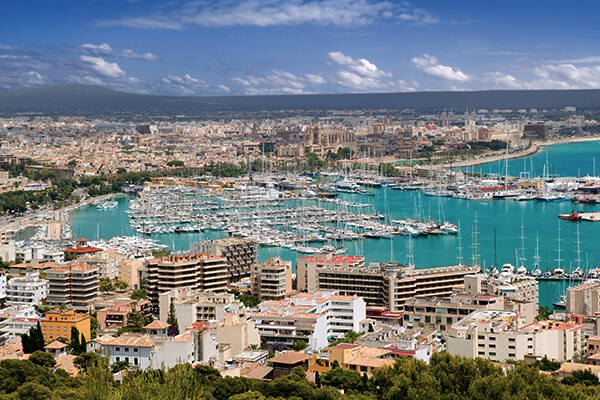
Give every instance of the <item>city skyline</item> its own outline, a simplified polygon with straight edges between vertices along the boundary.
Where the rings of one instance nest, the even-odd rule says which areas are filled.
[[[532,1],[519,3],[483,4],[470,1],[457,4],[435,1],[414,3],[371,0],[319,0],[279,2],[265,0],[174,2],[132,0],[126,1],[77,3],[72,1],[52,2],[33,1],[13,4],[5,11],[0,44],[0,91],[6,91],[68,83],[94,84],[132,93],[187,95],[224,95],[407,92],[414,91],[512,89],[583,89],[600,88],[600,56],[593,52],[595,5]]]

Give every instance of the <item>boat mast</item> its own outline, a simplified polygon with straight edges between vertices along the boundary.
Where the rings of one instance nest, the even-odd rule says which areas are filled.
[[[457,245],[458,245],[457,249],[458,253],[457,258],[458,266],[462,266],[463,264],[463,258],[462,249],[463,251],[462,244],[462,238],[460,226],[460,219],[458,222],[458,232]]]
[[[560,222],[559,221],[558,228],[558,238],[556,239],[557,243],[557,259],[554,261],[557,261],[557,265],[558,269],[561,269],[561,260],[562,262],[561,255],[561,242],[562,240],[560,234],[561,230],[560,226]]]
[[[581,261],[580,240],[580,226],[578,222],[576,228],[577,239],[576,244],[577,242],[577,248],[576,253],[577,251],[577,257],[576,261],[577,263],[577,267],[581,273]]]
[[[473,243],[472,244],[473,251],[472,256],[472,260],[473,266],[475,266],[479,264],[478,244],[477,217],[477,212],[475,212],[474,226],[474,230],[472,234]]]
[[[534,259],[535,259],[534,268],[535,269],[539,269],[539,263],[540,259],[539,254],[539,233],[537,233],[536,236],[536,247]]]
[[[524,230],[524,216],[522,212],[521,234],[521,238],[520,236],[521,242],[521,254],[519,259],[521,267],[522,266],[524,265],[526,260],[525,255],[525,249],[524,245],[525,241]]]

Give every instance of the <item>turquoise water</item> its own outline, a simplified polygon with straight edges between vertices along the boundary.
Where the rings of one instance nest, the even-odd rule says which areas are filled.
[[[548,203],[531,201],[524,202],[497,200],[478,201],[450,198],[427,197],[415,192],[396,191],[385,188],[375,188],[376,196],[343,193],[340,197],[344,200],[370,203],[375,212],[385,215],[387,219],[403,219],[424,214],[434,219],[443,219],[461,226],[461,236],[445,235],[411,239],[398,235],[391,239],[370,239],[342,242],[348,254],[365,256],[367,262],[407,261],[411,246],[417,268],[424,268],[457,264],[461,241],[463,262],[468,265],[472,264],[475,238],[475,219],[477,219],[477,239],[481,265],[488,268],[495,264],[516,263],[516,251],[521,249],[521,226],[523,226],[524,248],[525,265],[530,269],[534,259],[537,237],[539,241],[540,264],[542,271],[558,267],[558,233],[560,228],[561,266],[566,270],[577,267],[577,244],[576,223],[560,220],[556,214],[571,212],[573,205],[569,202]],[[92,239],[135,234],[124,211],[128,208],[128,197],[119,197],[117,209],[103,211],[90,206],[71,212],[71,219],[74,235]],[[560,171],[567,175],[592,174],[592,161],[596,153],[600,154],[600,142],[587,142],[565,145],[548,146],[543,152],[531,157],[534,165],[544,165],[548,152],[548,159],[561,163]],[[581,265],[584,270],[598,265],[600,258],[600,249],[597,245],[597,236],[600,225],[583,221],[580,226]],[[207,231],[200,233],[161,234],[153,237],[176,251],[188,250],[192,242],[225,237],[226,232]],[[278,256],[295,262],[296,258],[302,255],[288,249],[276,247],[260,247],[257,258],[261,262],[272,256]],[[558,293],[564,289],[561,282],[540,282],[540,304],[551,305]],[[509,173],[520,173],[518,166],[523,164],[523,160],[509,160]],[[598,209],[596,205],[578,204],[576,210],[594,211]],[[578,159],[582,162],[581,167],[576,167]],[[589,160],[589,170],[585,168]],[[317,203],[305,202],[306,205]],[[365,212],[358,209],[354,212]]]
[[[533,176],[542,176],[545,172],[550,175],[576,177],[590,175],[600,175],[600,140],[562,144],[551,145],[545,147],[535,154],[529,157],[508,160],[508,174],[511,176],[519,176],[522,171],[528,172]],[[489,174],[499,174],[503,176],[505,173],[505,161],[501,160],[493,163],[489,163],[471,167],[463,168],[475,172]]]

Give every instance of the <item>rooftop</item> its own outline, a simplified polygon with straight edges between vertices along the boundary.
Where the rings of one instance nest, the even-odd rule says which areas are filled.
[[[282,364],[293,365],[310,359],[312,357],[306,354],[293,351],[288,351],[288,352],[281,354],[270,359],[269,361],[273,363]]]

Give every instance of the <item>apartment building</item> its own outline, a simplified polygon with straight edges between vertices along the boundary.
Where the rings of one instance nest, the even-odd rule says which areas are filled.
[[[48,280],[40,279],[38,271],[30,271],[25,274],[25,277],[19,277],[10,279],[7,284],[6,289],[6,303],[10,305],[37,305],[47,297],[48,293]]]
[[[464,293],[473,294],[485,294],[501,296],[507,299],[523,302],[533,302],[537,310],[539,286],[537,280],[534,278],[515,275],[503,275],[496,277],[483,274],[473,274],[465,276],[464,281]]]
[[[137,287],[138,283],[138,275],[137,270],[143,266],[142,262],[138,260],[127,260],[129,259],[120,261],[117,266],[117,278],[124,281],[128,283],[129,287],[133,288]]]
[[[346,296],[331,292],[320,291],[313,293],[302,293],[280,301],[266,301],[258,305],[261,311],[251,316],[259,330],[262,339],[268,343],[285,343],[291,346],[297,341],[303,340],[316,350],[327,346],[329,337],[337,338],[343,336],[347,331],[360,331],[360,323],[366,316],[366,308],[364,300],[357,296]]]
[[[284,298],[292,292],[292,265],[291,261],[285,261],[278,257],[272,257],[267,259],[265,263],[257,263],[252,265],[251,274],[251,288],[252,294],[257,296],[263,300],[280,300]]]
[[[454,324],[449,331],[446,344],[447,350],[450,354],[468,357],[481,357],[500,362],[507,360],[523,360],[526,355],[541,356],[546,355],[550,360],[565,361],[582,354],[585,350],[585,325],[574,323],[565,323],[537,322],[525,325],[521,314],[511,311],[479,310]]]
[[[221,293],[205,292],[183,288],[178,288],[159,294],[159,320],[166,322],[171,302],[173,302],[180,326],[186,326],[198,321],[222,321],[227,312],[238,312],[242,306],[242,303],[235,299],[234,294],[228,293]]]
[[[407,329],[424,328],[434,329],[445,334],[454,323],[478,310],[493,310],[504,311],[504,298],[499,296],[485,295],[477,295],[461,294],[459,295],[453,295],[447,298],[415,297],[406,301],[404,305],[403,324]]]
[[[212,256],[205,254],[189,254],[187,255],[172,255],[162,258],[147,260],[144,268],[147,278],[149,299],[157,312],[159,305],[159,294],[175,289],[185,288],[202,292],[224,293],[227,287],[227,258],[220,256]]]
[[[111,280],[118,278],[118,267],[120,262],[127,258],[123,255],[119,254],[113,249],[108,249],[97,253],[85,254],[77,258],[77,261],[85,263],[92,267],[98,268],[101,278],[108,278]]]
[[[298,289],[302,291],[327,290],[333,290],[343,295],[356,295],[362,297],[369,306],[387,306],[391,313],[401,312],[406,301],[414,297],[447,297],[453,293],[454,288],[463,284],[464,276],[478,271],[479,267],[458,266],[424,269],[416,269],[411,265],[401,265],[395,262],[386,264],[372,263],[365,267],[363,257],[338,257],[326,254],[316,256],[299,258],[297,262],[297,269]]]
[[[227,238],[215,240],[207,240],[202,242],[192,243],[190,250],[193,253],[202,253],[214,256],[225,257],[227,260],[228,282],[231,283],[238,282],[243,278],[250,277],[252,264],[256,263],[256,251],[257,243],[254,239],[238,238]]]
[[[567,291],[566,306],[566,310],[568,314],[589,315],[594,315],[600,312],[600,282],[590,282],[568,288]]]
[[[105,336],[95,339],[101,347],[101,354],[109,359],[109,366],[120,361],[125,361],[129,362],[130,367],[136,370],[146,370],[151,368],[152,350],[153,352],[155,344],[151,337],[134,333],[125,333],[119,337]]]
[[[76,313],[74,309],[68,309],[62,310],[57,308],[57,309],[47,312],[44,319],[41,322],[42,333],[46,342],[50,342],[61,337],[69,341],[71,340],[71,331],[72,327],[76,327],[80,334],[83,334],[87,341],[91,338],[90,334],[91,330],[90,315],[82,313]]]
[[[46,271],[46,276],[49,282],[49,288],[48,292],[47,303],[52,306],[56,306],[64,304],[69,305],[78,310],[88,311],[92,309],[94,301],[97,299],[99,288],[99,272],[98,268],[89,266],[85,263],[79,262],[74,262],[55,267]]]

